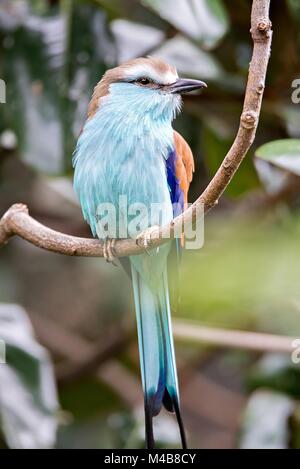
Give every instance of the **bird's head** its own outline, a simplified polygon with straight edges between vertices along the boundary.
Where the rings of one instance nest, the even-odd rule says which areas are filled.
[[[113,100],[118,104],[120,111],[123,107],[128,111],[131,107],[136,114],[151,112],[155,115],[166,113],[175,114],[181,103],[181,95],[208,86],[203,82],[198,80],[179,78],[176,69],[159,58],[153,57],[135,59],[107,71],[96,87],[89,108],[89,119],[93,116],[101,106],[102,99]]]

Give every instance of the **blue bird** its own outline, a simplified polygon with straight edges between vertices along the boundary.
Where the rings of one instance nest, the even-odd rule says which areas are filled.
[[[115,238],[134,237],[139,238],[139,233],[148,227],[167,224],[184,209],[194,168],[193,155],[186,141],[172,127],[172,122],[181,108],[181,94],[207,86],[203,81],[180,79],[175,68],[158,58],[148,57],[133,60],[107,71],[95,88],[88,112],[88,118],[79,138],[73,159],[74,169],[74,187],[79,199],[84,217],[90,226],[93,235],[105,240],[105,258],[114,263],[114,242]],[[128,269],[132,279],[137,322],[141,373],[144,394],[145,414],[146,444],[149,449],[154,447],[153,418],[158,415],[163,405],[168,411],[176,413],[183,447],[186,448],[186,439],[180,411],[178,384],[170,315],[170,305],[167,272],[167,263],[172,244],[171,240],[157,249],[137,255],[130,256]]]

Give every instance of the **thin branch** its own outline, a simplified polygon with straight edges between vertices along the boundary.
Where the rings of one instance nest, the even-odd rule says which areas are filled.
[[[271,50],[272,34],[272,25],[269,16],[269,10],[270,0],[253,0],[251,19],[251,33],[254,45],[252,57],[250,64],[248,79],[245,96],[243,110],[240,120],[240,124],[238,132],[233,144],[214,177],[203,193],[194,204],[203,203],[206,212],[216,204],[236,172],[254,140],[259,120],[260,113],[265,83],[266,74]]]
[[[234,348],[242,350],[246,350],[260,352],[278,352],[291,354],[294,350],[293,343],[297,338],[293,337],[275,335],[253,332],[247,332],[239,330],[230,330],[206,327],[190,322],[186,322],[175,320],[173,323],[173,332],[175,339],[192,342],[216,346],[219,347]]]
[[[184,228],[193,224],[197,217],[202,216],[203,208],[205,213],[215,206],[236,172],[254,140],[259,120],[266,75],[271,48],[272,34],[269,13],[270,0],[253,0],[251,18],[251,33],[254,45],[252,59],[250,65],[243,109],[238,132],[233,144],[217,172],[207,187],[197,200],[184,213],[177,217],[169,224],[159,229],[153,230],[149,234],[149,248],[155,247],[165,242],[176,233],[182,232]],[[30,217],[26,206],[19,204],[12,206],[4,215],[0,221],[0,246],[6,243],[12,236],[17,235],[38,247],[66,255],[77,256],[103,256],[103,245],[100,241],[70,236],[52,230],[42,225]],[[143,248],[137,245],[136,241],[132,239],[117,240],[115,247],[116,258],[142,252]]]

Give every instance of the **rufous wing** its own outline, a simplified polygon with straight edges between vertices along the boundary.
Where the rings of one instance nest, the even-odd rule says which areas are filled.
[[[182,136],[176,131],[174,131],[174,138],[176,154],[176,176],[179,183],[180,187],[184,194],[184,199],[185,205],[188,201],[188,193],[190,185],[192,180],[195,167],[193,154],[188,144]]]

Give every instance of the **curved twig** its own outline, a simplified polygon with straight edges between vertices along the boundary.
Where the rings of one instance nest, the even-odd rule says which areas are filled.
[[[237,135],[230,149],[217,172],[207,187],[197,200],[182,214],[174,219],[170,225],[151,231],[149,243],[149,249],[165,242],[176,233],[182,232],[183,228],[195,222],[197,216],[202,216],[203,207],[205,213],[215,206],[234,175],[253,142],[258,124],[265,84],[265,79],[270,55],[272,36],[271,23],[269,17],[270,0],[253,0],[251,18],[251,33],[254,45],[252,59],[250,65],[243,110]],[[70,236],[52,230],[39,223],[29,215],[27,207],[21,204],[12,206],[5,214],[0,221],[0,246],[6,243],[12,236],[17,235],[38,247],[66,255],[89,256],[103,256],[103,245],[100,241]],[[115,250],[115,256],[120,257],[142,252],[143,248],[137,245],[134,239],[124,239],[116,241]]]

